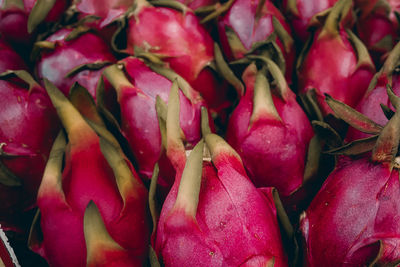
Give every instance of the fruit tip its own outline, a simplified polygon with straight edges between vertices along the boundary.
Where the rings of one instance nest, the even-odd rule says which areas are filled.
[[[194,148],[187,159],[182,175],[175,204],[173,209],[183,209],[186,213],[194,218],[196,217],[197,209],[199,198],[202,173],[203,159],[203,155],[204,141],[205,140],[201,139]]]

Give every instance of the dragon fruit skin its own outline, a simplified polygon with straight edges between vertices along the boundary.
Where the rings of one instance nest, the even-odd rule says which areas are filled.
[[[352,107],[356,106],[366,91],[371,80],[375,72],[375,67],[365,47],[359,39],[350,31],[346,31],[344,27],[336,20],[337,16],[341,17],[345,17],[346,9],[350,9],[351,1],[339,0],[331,10],[323,27],[317,30],[312,41],[311,45],[304,55],[298,66],[299,88],[299,92],[303,94],[312,89],[316,88],[316,95],[319,106],[324,116],[330,114],[331,110],[324,101],[325,97],[324,94],[328,94]]]
[[[311,21],[313,17],[317,14],[326,10],[334,5],[338,0],[318,0],[310,2],[311,1],[297,0],[283,0],[283,9],[286,10],[290,23],[293,28],[293,32],[300,41],[305,42],[308,38],[310,36],[310,32],[308,30]]]
[[[379,263],[389,263],[399,259],[400,255],[398,248],[400,244],[400,226],[398,218],[400,207],[398,200],[400,194],[399,173],[397,169],[392,171],[385,165],[372,163],[368,158],[364,157],[358,160],[342,163],[332,172],[302,218],[301,223],[301,229],[305,238],[307,253],[307,266],[361,266],[372,261],[379,255]]]
[[[80,0],[76,2],[76,9],[80,12],[78,19],[82,24],[83,21],[85,26],[93,30],[107,42],[112,44],[115,33],[118,29],[118,23],[113,23],[120,20],[128,10],[128,9],[134,5],[134,0],[119,0],[107,1]],[[92,19],[85,19],[89,17],[92,17]]]
[[[158,222],[155,239],[152,244],[156,254],[163,259],[165,266],[182,266],[189,262],[197,266],[237,266],[242,264],[246,266],[267,266],[275,260],[276,266],[287,266],[287,260],[281,242],[279,228],[277,223],[275,206],[272,200],[271,187],[264,190],[256,189],[247,176],[239,156],[222,138],[212,133],[208,125],[208,116],[206,108],[202,108],[202,131],[205,141],[201,140],[190,153],[188,158],[180,135],[179,116],[180,109],[178,87],[174,84],[171,89],[169,101],[175,105],[169,104],[166,121],[166,153],[176,171],[175,181],[163,205]],[[208,148],[203,147],[205,142]]]
[[[214,5],[218,3],[218,1],[212,0],[177,0],[180,2],[184,4],[190,8],[190,9],[195,10],[199,8],[210,6]]]
[[[236,0],[226,14],[218,19],[218,30],[223,51],[229,61],[242,58],[251,50],[254,45],[265,40],[273,34],[276,29],[274,27],[273,18],[276,18],[290,37],[291,31],[289,24],[286,21],[284,17],[276,7],[269,0],[265,1],[265,4],[260,13],[260,18],[257,18],[257,10],[259,1]],[[295,57],[295,50],[293,45],[293,41],[282,41],[278,36],[276,39],[276,43],[280,49],[285,61],[286,67],[285,76],[289,83],[291,83]],[[232,29],[239,39],[242,45],[229,45],[229,37],[226,28]]]
[[[87,255],[85,243],[83,219],[87,205],[92,201],[96,204],[109,234],[117,244],[128,251],[133,257],[143,261],[147,254],[149,238],[149,230],[147,214],[147,191],[130,163],[123,155],[116,140],[110,140],[104,135],[99,137],[73,106],[65,98],[58,90],[47,82],[46,87],[63,123],[68,135],[68,143],[65,147],[65,140],[61,134],[53,147],[54,156],[49,159],[38,195],[38,205],[41,213],[40,222],[43,239],[42,243],[33,247],[35,251],[44,257],[53,266],[86,266],[86,259]],[[64,152],[65,166],[62,172],[61,167]],[[84,105],[79,108],[84,110],[88,108]],[[64,235],[67,228],[68,236]]]
[[[44,89],[34,82],[28,84],[29,90],[24,81],[16,77],[12,77],[12,70],[9,73],[11,77],[7,78],[3,78],[0,82],[0,93],[4,106],[0,115],[0,141],[2,145],[1,149],[2,153],[1,162],[7,169],[21,181],[21,188],[10,188],[5,186],[1,194],[6,200],[1,202],[0,208],[2,215],[7,216],[7,214],[20,211],[23,209],[30,208],[34,203],[52,143],[59,129],[59,122],[54,109]],[[19,197],[18,204],[14,201]],[[8,200],[5,196],[11,196]],[[15,196],[9,195],[7,191]]]
[[[93,97],[96,98],[96,90],[98,82],[103,70],[83,70],[70,77],[66,77],[72,70],[81,65],[86,64],[108,62],[112,63],[116,61],[109,47],[101,38],[94,34],[89,32],[83,34],[72,40],[67,41],[66,39],[73,30],[64,28],[56,32],[46,39],[47,43],[55,46],[55,49],[43,49],[40,60],[36,64],[37,71],[38,75],[41,79],[45,78],[49,80],[67,96],[72,85],[77,82],[86,88]]]
[[[356,110],[365,115],[380,125],[385,125],[388,120],[382,111],[380,104],[384,104],[388,107],[394,109],[390,102],[386,90],[386,86],[389,84],[396,95],[400,95],[400,77],[397,73],[396,69],[399,62],[400,48],[400,44],[397,44],[388,56],[383,66],[371,82],[370,87],[364,96],[356,107]],[[370,137],[371,135],[361,132],[351,127],[348,131],[346,137],[347,141],[353,141],[358,139]]]
[[[21,204],[21,196],[23,195],[20,187],[11,187],[0,183],[0,204],[1,202],[0,210],[2,215],[0,219],[3,228],[8,227],[7,223],[3,220],[9,221],[9,212],[15,210],[19,210],[22,208]],[[3,60],[0,61],[0,74],[8,70],[19,70],[17,69],[28,70],[25,64],[19,55],[2,39],[0,39],[0,56]],[[8,83],[1,81],[2,84],[6,85]]]
[[[317,98],[324,115],[331,113],[329,107],[324,104],[324,93],[329,94],[349,105],[354,107],[360,100],[368,87],[368,85],[372,78],[374,73],[371,69],[362,68],[357,70],[357,58],[353,51],[350,43],[338,42],[334,40],[320,40],[313,43],[309,53],[302,66],[299,75],[300,92],[304,93],[313,88],[317,88]],[[342,32],[342,37],[347,39],[346,33]],[[317,69],[320,70],[318,75],[315,75]],[[327,73],[320,73],[326,69]],[[341,55],[339,61],[338,55]],[[327,67],[329,66],[329,71]]]
[[[6,159],[3,160],[4,164],[10,169],[19,177],[24,178],[24,184],[28,187],[31,194],[35,195],[39,185],[46,161],[47,156],[50,150],[53,141],[59,129],[58,124],[58,120],[53,107],[43,88],[37,86],[29,91],[25,88],[6,81],[0,81],[1,93],[2,98],[7,107],[0,115],[1,135],[2,143],[6,143],[2,146],[2,151],[11,155],[21,155],[21,157]],[[12,122],[9,118],[13,118]]]
[[[28,68],[23,60],[13,49],[3,38],[0,38],[0,56],[2,60],[0,62],[0,73],[2,73],[8,70],[24,70],[28,71]]]
[[[5,0],[0,1],[0,32],[7,41],[11,43],[20,43],[26,45],[31,44],[29,43],[33,40],[27,30],[27,26],[28,16],[23,6],[19,6],[15,5],[5,6]]]
[[[387,93],[391,103],[396,110],[384,127],[380,125],[342,103],[328,96],[326,101],[338,117],[347,122],[353,127],[365,132],[374,133],[374,136],[344,145],[329,152],[338,155],[344,155],[338,160],[334,171],[328,176],[321,189],[301,217],[300,228],[303,233],[305,244],[305,259],[308,264],[305,266],[320,266],[323,262],[324,266],[367,266],[371,265],[384,266],[396,266],[400,261],[400,225],[398,220],[400,209],[398,198],[400,193],[398,148],[399,142],[400,108],[400,99],[387,85]]]
[[[241,99],[238,105],[232,114],[228,125],[226,137],[227,142],[238,152],[242,159],[248,175],[256,187],[276,187],[282,197],[287,197],[302,186],[304,178],[304,173],[309,143],[313,135],[313,131],[310,123],[307,117],[297,102],[295,94],[286,86],[285,96],[283,100],[277,93],[273,91],[272,96],[273,103],[280,117],[275,117],[266,112],[253,119],[255,100],[254,98],[257,69],[255,65],[250,65],[244,73],[242,78],[246,86],[246,93]]]
[[[371,12],[367,13],[368,11],[363,12],[361,16],[357,22],[357,30],[360,38],[364,43],[368,49],[374,61],[377,65],[381,65],[382,61],[382,57],[385,57],[392,49],[396,43],[397,36],[399,31],[397,20],[395,24],[390,18],[391,11],[389,10],[390,6],[381,6],[377,3]]]
[[[171,81],[153,71],[140,59],[130,57],[120,61],[125,63],[125,68],[130,80],[134,86],[139,88],[148,95],[155,101],[156,95],[160,96],[163,101],[167,103],[170,89],[172,85]],[[193,99],[193,103],[182,93],[180,93],[180,100],[182,111],[180,114],[180,118],[181,126],[187,142],[192,145],[199,141],[201,137],[200,134],[200,113],[201,107],[206,105],[199,95],[199,94],[192,90],[189,94]],[[156,102],[152,102],[153,107]]]
[[[111,1],[107,0],[103,1],[93,0],[78,0],[76,6],[77,10],[86,15],[94,15],[100,18],[101,20],[99,27],[102,28],[108,25],[118,18],[124,15],[134,3],[134,0],[115,0]]]
[[[144,6],[137,13],[137,18],[129,21],[129,27],[128,48],[148,46],[147,51],[159,54],[164,54],[169,56],[168,62],[171,68],[190,82],[195,80],[204,67],[213,59],[213,43],[211,38],[199,23],[193,12],[189,11],[184,15],[176,10],[168,8],[160,8],[149,6]],[[175,37],[179,37],[178,40],[171,41]],[[150,35],[150,30],[155,31]],[[157,27],[157,21],[161,27]],[[168,46],[164,43],[168,41]],[[153,23],[148,25],[151,20]]]
[[[274,261],[275,266],[287,266],[287,261],[283,251],[276,219],[276,211],[272,199],[272,192],[270,187],[267,191],[266,196],[255,188],[247,177],[239,156],[219,137],[210,134],[207,138],[216,146],[211,151],[213,163],[205,161],[197,186],[199,186],[198,204],[193,213],[190,201],[183,202],[179,195],[185,178],[182,170],[178,170],[174,185],[164,204],[161,214],[157,232],[156,249],[162,256],[165,266],[181,266],[188,262],[192,263],[197,266],[209,266],[224,265],[235,266],[243,264],[243,266],[263,266]],[[200,156],[197,164],[203,164]],[[196,152],[201,156],[202,148]],[[196,147],[191,153],[195,153]]]
[[[392,107],[387,96],[386,89],[387,81],[379,80],[377,86],[364,97],[357,106],[356,109],[358,111],[370,118],[381,125],[385,125],[388,120],[382,111],[380,104],[383,104],[387,106],[392,108]],[[358,131],[352,128],[350,128],[347,133],[346,138],[348,141],[352,141],[363,138],[367,138],[371,135]],[[391,82],[393,90],[396,95],[400,95],[400,78],[398,75],[394,75]]]
[[[65,10],[69,7],[71,1],[69,0],[57,0],[59,1],[54,1],[54,4],[47,14],[43,21],[46,22],[55,22],[59,20],[63,14]],[[38,0],[27,0],[23,0],[25,9],[27,13],[31,13],[32,10],[38,1]],[[43,1],[41,0],[39,0],[39,1]]]
[[[150,69],[142,60],[132,57],[128,57],[119,62],[125,71],[124,76],[115,80],[109,80],[116,90],[118,95],[118,101],[120,105],[121,121],[121,131],[128,141],[129,145],[138,165],[139,173],[143,179],[147,180],[151,178],[155,163],[162,157],[159,163],[161,171],[158,180],[160,187],[161,197],[165,198],[169,191],[173,183],[175,172],[167,158],[162,154],[162,139],[156,107],[156,97],[158,96],[167,104],[172,81]],[[187,96],[180,92],[180,100],[182,108],[180,115],[180,122],[188,147],[192,147],[201,137],[200,125],[201,107],[207,105],[197,92],[190,88],[188,88]],[[117,75],[105,70],[105,77],[108,79],[115,79]]]
[[[391,20],[396,29],[398,29],[399,25],[399,24],[398,20],[396,16],[396,12],[398,13],[400,10],[400,5],[399,1],[395,0],[387,0],[387,3],[390,5],[391,9],[392,12],[390,13],[389,17]]]
[[[127,52],[133,56],[136,50],[153,53],[161,58],[172,69],[190,83],[193,88],[200,93],[205,100],[208,106],[214,111],[218,113],[228,105],[227,94],[228,87],[223,82],[217,78],[216,73],[208,67],[214,59],[214,44],[210,35],[200,23],[198,19],[190,9],[185,10],[182,12],[172,8],[164,7],[154,7],[139,0],[140,3],[134,14],[130,17],[127,35]]]
[[[34,34],[28,31],[29,18],[31,11],[38,0],[28,0],[9,1],[10,3],[4,0],[0,1],[0,2],[0,32],[7,40],[7,41],[16,45],[20,45],[25,46],[30,45],[33,40]],[[53,5],[44,18],[43,16],[43,21],[48,22],[54,22],[58,20],[69,5],[71,1],[67,0],[61,0],[55,1]],[[42,20],[36,20],[35,25],[36,27]],[[43,3],[46,1],[39,0]]]
[[[400,4],[398,0],[386,0],[382,1],[376,0],[357,0],[353,2],[355,2],[355,6],[359,9],[360,15],[362,17],[364,17],[368,16],[376,11],[381,14],[383,15],[384,14],[388,17],[395,29],[399,30],[399,23],[396,15],[400,10]]]
[[[388,52],[392,49],[396,41],[397,34],[390,20],[389,20],[384,16],[379,14],[375,15],[372,15],[359,22],[358,27],[358,31],[360,38],[366,45],[369,50],[374,61],[379,63],[381,56]],[[383,38],[389,38],[390,42],[389,40],[386,44],[381,47],[379,45],[379,41],[383,40]],[[377,31],[371,30],[372,29],[377,29]]]
[[[129,251],[123,248],[111,237],[106,228],[103,220],[94,202],[90,202],[85,212],[84,219],[84,229],[85,241],[88,252],[87,255],[87,267],[115,267],[119,266],[122,267],[143,266],[140,260],[136,259],[129,254]]]

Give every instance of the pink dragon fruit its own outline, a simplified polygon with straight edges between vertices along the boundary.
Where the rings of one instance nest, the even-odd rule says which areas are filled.
[[[178,0],[178,2],[180,2],[184,4],[193,10],[197,11],[196,10],[198,9],[205,8],[218,4],[216,3],[220,3],[216,0]]]
[[[10,70],[0,74],[0,95],[3,102],[3,107],[0,113],[0,140],[1,160],[0,164],[1,168],[1,189],[0,220],[7,219],[8,214],[20,212],[25,208],[31,207],[34,203],[52,143],[59,129],[59,123],[54,109],[45,91],[40,85],[36,83],[29,73],[24,70]],[[10,58],[14,58],[19,59],[15,55],[9,54]],[[7,186],[15,186],[19,185],[22,187],[12,188]],[[12,62],[11,67],[14,67]]]
[[[389,17],[397,30],[398,28],[399,30],[399,26],[398,15],[400,11],[400,2],[397,0],[386,0],[388,4],[389,4],[391,8],[391,13],[390,11]]]
[[[299,79],[299,92],[304,95],[311,90],[315,89],[317,101],[324,116],[329,115],[331,111],[324,101],[326,93],[352,107],[356,106],[364,94],[375,72],[375,68],[369,55],[367,50],[360,40],[348,29],[343,26],[342,21],[348,14],[351,10],[352,1],[343,0],[339,0],[330,11],[322,28],[318,29],[315,33],[309,44],[303,52],[299,59],[297,72]]]
[[[147,2],[142,0],[138,0],[136,8],[129,17],[127,33],[127,53],[138,55],[145,53],[151,53],[169,65],[170,68],[189,82],[194,89],[200,93],[212,111],[218,113],[229,106],[228,95],[228,88],[224,82],[217,77],[215,71],[210,68],[214,59],[214,46],[212,38],[202,26],[198,19],[192,11],[183,5],[181,11],[168,7],[158,7],[152,6]]]
[[[92,200],[98,208],[105,226],[109,234],[118,245],[117,253],[121,250],[126,250],[134,262],[143,263],[147,256],[149,237],[148,215],[147,208],[147,190],[131,165],[122,152],[117,141],[106,129],[89,94],[83,87],[75,86],[71,93],[71,100],[74,105],[69,102],[62,93],[49,82],[45,80],[47,91],[58,113],[67,133],[67,142],[62,131],[55,142],[48,162],[38,194],[37,201],[40,211],[40,230],[43,234],[43,240],[38,240],[33,230],[30,239],[30,245],[33,250],[41,255],[53,266],[86,266],[88,257],[90,265],[95,259],[91,257],[102,257],[105,247],[100,247],[105,243],[92,244],[88,227],[97,223],[85,223],[86,219],[84,215],[88,205]],[[97,238],[104,237],[104,233],[99,232]],[[37,229],[38,220],[32,228]],[[85,234],[88,248],[85,244]]]
[[[120,18],[134,5],[135,1],[131,0],[121,0],[105,1],[83,0],[79,0],[76,5],[77,9],[86,16],[89,15],[94,15],[100,18],[101,20],[99,27],[102,28],[108,25],[114,21]],[[201,7],[210,6],[218,2],[214,0],[178,0],[182,3],[194,10]]]
[[[368,11],[369,8],[365,8],[357,22],[357,29],[360,39],[364,42],[376,64],[379,65],[383,62],[382,57],[387,56],[387,53],[391,51],[396,42],[399,30],[397,20],[394,24],[390,18],[390,14],[392,13],[390,5],[385,1],[377,1],[373,7],[372,10]],[[364,7],[360,7],[361,11]]]
[[[91,29],[97,33],[100,36],[108,43],[110,43],[114,50],[120,50],[116,44],[117,42],[113,40],[118,32],[118,22],[124,21],[124,15],[134,4],[134,0],[116,0],[108,1],[110,0],[103,1],[95,0],[77,0],[76,3],[76,9],[80,12],[78,16],[79,22],[82,25]]]
[[[269,82],[262,70],[258,71],[255,64],[251,64],[245,71],[242,78],[246,86],[246,92],[231,116],[226,135],[226,140],[238,152],[242,159],[248,175],[256,187],[276,187],[282,198],[284,199],[290,196],[302,186],[305,179],[305,167],[310,141],[313,136],[313,132],[310,122],[296,100],[296,96],[289,88],[279,68],[272,60],[265,58],[268,70],[274,81]],[[270,89],[270,84],[276,85]]]
[[[117,19],[123,16],[134,3],[134,0],[115,0],[111,1],[107,0],[101,1],[95,0],[79,0],[76,4],[76,9],[85,15],[85,16],[89,15],[93,15],[99,17],[101,21],[99,27],[102,28],[108,25]]]
[[[329,176],[321,189],[301,218],[301,230],[304,236],[306,253],[306,266],[396,266],[400,261],[400,223],[398,219],[400,212],[399,197],[400,197],[398,145],[399,146],[400,113],[397,111],[391,119],[375,138],[373,143],[369,142],[360,142],[352,147],[343,148],[341,153],[348,154],[357,147],[358,152],[365,152],[372,149],[372,154],[364,154],[357,158],[339,161],[335,169]],[[399,110],[400,99],[395,96],[393,92],[389,92],[393,105]]]
[[[39,0],[16,0],[14,1],[0,0],[0,33],[11,43],[28,46],[33,39],[32,31],[43,21],[50,22],[54,22],[58,20],[69,5],[70,1],[66,0],[53,1]]]
[[[386,10],[386,12],[389,12],[388,16],[395,28],[398,29],[399,25],[398,16],[399,11],[400,13],[400,2],[397,0],[355,0],[355,5],[359,10],[361,14],[361,16],[365,16],[370,14],[376,8],[382,8]]]
[[[321,15],[334,5],[338,0],[316,0],[312,1],[296,0],[283,0],[283,7],[294,30],[293,32],[296,36],[301,42],[305,42],[310,36],[309,27],[313,25],[313,23],[317,16]]]
[[[367,14],[369,14],[374,8],[378,2],[380,0],[354,0],[354,5],[358,8],[360,13]],[[396,1],[398,0],[393,0]]]
[[[40,58],[36,65],[38,75],[41,79],[46,78],[58,88],[67,96],[72,85],[77,82],[86,88],[92,96],[96,99],[96,90],[102,71],[103,67],[116,61],[108,45],[98,36],[90,32],[81,32],[65,28],[58,31],[43,41],[37,43],[36,47],[41,49]],[[107,92],[113,90],[109,90],[107,86]]]
[[[3,228],[12,226],[10,225],[5,225],[6,223],[2,220],[6,219],[9,220],[8,216],[10,211],[17,210],[21,209],[20,205],[22,193],[20,187],[15,186],[11,187],[4,184],[3,180],[0,184],[0,206],[1,214],[4,214],[0,218]],[[16,70],[20,69],[23,70],[27,70],[25,64],[21,58],[4,40],[0,38],[0,58],[3,58],[0,62],[0,74],[8,70]]]
[[[45,22],[56,22],[60,20],[65,10],[70,6],[71,0],[45,1],[47,0],[23,0],[24,6],[26,11],[29,15],[28,22],[27,26],[28,32],[32,32],[40,23]]]
[[[177,119],[179,112],[179,105],[168,105],[167,130],[167,153],[176,169],[176,175],[174,184],[163,206],[158,224],[155,248],[156,253],[162,257],[165,266],[183,266],[188,263],[197,266],[268,266],[272,264],[276,266],[287,266],[287,260],[283,248],[276,216],[275,206],[272,199],[272,188],[267,188],[263,191],[256,189],[247,177],[242,163],[238,154],[220,137],[209,132],[205,135],[206,151],[204,162],[203,157],[204,142],[202,139],[191,152],[187,161],[184,147],[180,137],[179,123]],[[174,98],[177,103],[178,95],[176,86],[171,92],[170,101]]]
[[[223,50],[229,61],[242,58],[247,54],[258,50],[262,54],[267,54],[271,57],[275,57],[277,62],[284,62],[280,65],[289,83],[291,83],[292,78],[295,55],[294,43],[291,37],[291,30],[285,19],[278,9],[269,0],[261,1],[235,0],[226,14],[218,19],[218,30]],[[276,50],[271,54],[269,51]]]
[[[181,125],[188,147],[192,147],[201,139],[200,122],[201,107],[206,105],[204,101],[197,92],[192,89],[184,80],[169,69],[159,68],[153,66],[154,70],[158,69],[159,73],[155,72],[151,69],[139,58],[129,57],[122,60],[117,64],[106,69],[104,73],[108,80],[117,91],[121,117],[121,131],[128,141],[131,149],[138,164],[141,177],[145,179],[150,179],[152,175],[153,169],[161,154],[162,146],[161,142],[162,140],[156,109],[156,96],[159,96],[166,104],[168,101],[168,97],[173,80],[178,79],[180,87],[184,90],[180,92],[180,100],[182,108],[180,115]],[[164,163],[162,172],[163,176],[159,181],[165,196],[172,185],[175,173],[169,163]]]
[[[0,58],[2,59],[0,62],[0,73],[2,73],[8,70],[24,70],[28,71],[28,68],[25,63],[22,59],[12,48],[3,38],[0,38]]]
[[[140,260],[136,259],[129,254],[129,251],[120,246],[109,234],[99,211],[92,200],[87,207],[84,216],[84,232],[87,251],[87,267],[121,267],[144,266]]]
[[[382,111],[381,104],[385,105],[388,107],[393,108],[389,100],[386,90],[387,83],[391,86],[396,95],[400,95],[400,77],[397,72],[397,69],[400,63],[400,43],[398,43],[389,55],[380,71],[376,74],[372,80],[368,90],[355,109],[360,112],[380,125],[385,125],[388,120]],[[353,141],[358,139],[370,137],[371,135],[355,130],[354,128],[350,128],[346,137],[348,141]]]
[[[10,1],[0,0],[0,32],[5,39],[9,42],[14,43],[21,43],[27,46],[33,40],[28,32],[27,27],[28,16],[25,10],[23,1]]]

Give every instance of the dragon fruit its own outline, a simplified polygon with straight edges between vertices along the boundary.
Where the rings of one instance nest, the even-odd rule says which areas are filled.
[[[188,81],[191,86],[202,95],[212,112],[221,113],[230,105],[228,98],[228,86],[218,77],[216,72],[211,67],[214,60],[214,46],[212,38],[199,22],[199,20],[191,10],[185,6],[179,3],[181,10],[173,8],[152,6],[147,2],[142,0],[138,0],[136,9],[129,16],[127,31],[127,47],[126,52],[132,55],[148,54],[150,53],[164,62],[178,74]]]
[[[38,194],[37,201],[40,211],[40,228],[44,238],[39,241],[37,232],[32,230],[30,241],[31,248],[42,256],[53,266],[86,266],[87,256],[92,264],[92,257],[102,257],[106,244],[102,243],[92,244],[87,228],[96,223],[85,223],[85,210],[92,200],[96,204],[108,233],[119,246],[127,251],[135,262],[143,262],[147,256],[149,237],[147,202],[147,190],[131,165],[122,152],[117,141],[106,129],[88,92],[82,87],[76,86],[72,89],[71,96],[72,105],[59,90],[45,79],[47,91],[58,113],[67,133],[68,142],[61,131],[54,144],[43,178]],[[39,220],[35,221],[33,229],[37,229]],[[105,237],[100,231],[98,237]],[[85,235],[88,243],[88,248],[85,244]],[[68,235],[64,234],[68,228]]]
[[[4,101],[3,107],[0,113],[0,140],[1,160],[0,164],[1,168],[1,191],[0,218],[2,221],[7,214],[19,212],[23,209],[31,207],[34,203],[52,143],[59,129],[59,122],[55,111],[44,89],[37,83],[34,80],[26,70],[10,70],[0,74],[0,93],[2,101]],[[22,186],[15,189],[7,186]],[[13,55],[9,58],[18,58]],[[9,66],[13,67],[14,62]]]
[[[247,177],[242,163],[238,154],[220,137],[207,131],[205,137],[206,149],[202,139],[191,152],[187,160],[184,147],[180,137],[180,130],[178,118],[179,112],[179,105],[168,105],[167,128],[167,153],[176,169],[176,175],[174,184],[164,203],[158,223],[156,241],[153,245],[157,254],[162,257],[165,266],[183,266],[189,262],[196,266],[219,266],[223,265],[232,266],[268,266],[272,264],[276,266],[287,266],[287,260],[283,248],[276,216],[276,210],[272,198],[272,188],[267,188],[263,191],[256,189]],[[170,93],[170,100],[178,101],[178,94],[176,86]],[[207,152],[203,156],[204,148]]]
[[[107,79],[117,91],[121,117],[121,131],[128,141],[131,149],[138,164],[139,172],[142,178],[147,179],[151,178],[154,166],[161,154],[162,146],[162,138],[159,126],[158,116],[156,110],[156,96],[159,96],[163,102],[167,103],[172,81],[178,78],[179,86],[184,90],[180,92],[180,100],[182,108],[180,115],[181,126],[183,130],[183,134],[188,147],[192,147],[201,139],[200,122],[201,107],[206,105],[204,101],[200,96],[198,92],[194,90],[180,77],[171,70],[153,66],[158,73],[149,68],[140,58],[129,57],[122,60],[117,64],[106,69],[104,73]],[[158,179],[165,196],[172,185],[175,173],[169,163],[165,163],[160,166],[164,170],[161,172],[163,177]]]
[[[289,88],[279,68],[272,60],[264,58],[269,74],[274,78],[269,83],[265,69],[258,71],[255,64],[251,64],[245,71],[242,78],[246,85],[246,92],[231,116],[226,135],[226,140],[240,155],[249,177],[257,187],[276,187],[280,195],[284,199],[289,197],[302,186],[305,179],[305,167],[310,141],[313,136],[313,130],[307,117],[296,101],[296,96]],[[270,84],[276,84],[270,89]]]
[[[218,19],[218,29],[222,47],[225,55],[229,61],[242,58],[247,54],[255,51],[263,55],[267,55],[276,60],[282,69],[289,83],[291,83],[292,79],[295,56],[294,42],[291,36],[291,32],[290,27],[281,13],[269,0],[252,1],[238,0],[233,2],[227,13]]]
[[[132,8],[134,4],[134,0],[114,0],[110,1],[88,0],[77,0],[76,3],[76,9],[79,11],[78,16],[79,24],[89,28],[104,39],[107,43],[111,44],[111,47],[116,51],[120,50],[117,43],[114,39],[117,35],[119,31],[118,22],[124,21],[124,16],[127,11]]]
[[[364,94],[375,72],[375,68],[366,48],[358,38],[348,29],[343,26],[342,20],[346,18],[351,11],[352,1],[339,0],[330,11],[323,26],[315,32],[313,37],[303,51],[299,58],[297,70],[299,81],[299,92],[304,95],[315,88],[316,98],[319,106],[324,116],[331,114],[331,110],[324,101],[326,93],[352,107],[356,106]]]
[[[392,49],[396,42],[399,30],[397,20],[395,24],[390,18],[390,14],[392,13],[390,5],[385,1],[377,1],[369,12],[369,8],[365,7],[363,12],[363,5],[360,8],[362,12],[357,22],[357,29],[360,39],[364,42],[376,64],[380,65],[382,61],[382,57],[385,57]],[[372,5],[369,3],[368,7]]]
[[[294,30],[293,31],[296,36],[301,42],[305,42],[310,36],[309,27],[313,25],[314,20],[316,20],[316,17],[321,15],[334,5],[338,0],[317,0],[313,1],[295,0],[283,0],[283,8],[289,19],[290,23]]]
[[[0,38],[0,58],[2,59],[0,62],[0,73],[2,73],[9,70],[24,70],[28,71],[28,68],[23,60],[13,49],[3,38]]]
[[[84,216],[84,229],[85,241],[87,249],[87,267],[122,267],[143,266],[141,261],[133,257],[129,253],[129,251],[121,247],[109,234],[99,211],[92,200],[87,207]]]
[[[397,0],[355,0],[355,5],[359,10],[361,16],[367,16],[377,8],[383,8],[386,12],[390,13],[386,14],[391,21],[397,30],[399,26],[398,15],[399,11],[400,13],[400,2]]]
[[[115,57],[113,56],[109,47],[102,39],[95,34],[90,32],[79,32],[79,29],[76,30],[65,28],[53,34],[44,41],[39,42],[35,45],[40,51],[40,59],[36,64],[37,71],[38,75],[41,79],[46,78],[58,88],[67,96],[72,85],[77,82],[86,88],[92,96],[96,99],[96,91],[103,67],[116,61]]]
[[[387,0],[386,2],[390,5],[391,9],[391,11],[389,15],[389,17],[394,25],[396,29],[399,29],[399,26],[398,15],[400,11],[400,2],[397,0]]]
[[[9,220],[9,212],[15,210],[20,210],[22,207],[18,207],[21,203],[21,198],[22,194],[21,187],[17,186],[10,187],[9,185],[5,185],[3,180],[0,184],[0,208],[2,216],[0,216],[0,220],[4,227],[11,227],[11,225],[5,225],[4,219]],[[19,69],[24,70],[28,70],[25,64],[21,58],[4,40],[0,38],[0,58],[3,58],[0,62],[0,74],[8,70],[17,70]]]
[[[400,43],[398,43],[389,55],[380,71],[376,74],[372,80],[368,90],[355,109],[369,118],[381,125],[385,125],[388,120],[382,111],[381,104],[383,104],[390,108],[393,108],[389,100],[386,90],[387,83],[391,86],[396,95],[400,95],[400,77],[397,69],[400,63]],[[358,131],[353,128],[350,128],[345,138],[349,141],[353,141],[358,139],[370,137],[371,135]]]
[[[71,0],[45,1],[47,0],[23,0],[24,6],[27,13],[29,14],[27,26],[28,32],[32,32],[40,23],[45,22],[56,22],[60,20],[65,10],[66,11],[70,4]]]
[[[363,153],[357,158],[339,161],[335,169],[329,176],[307,210],[302,216],[300,228],[304,236],[306,252],[306,266],[396,266],[400,261],[400,226],[398,218],[400,213],[400,206],[398,200],[400,196],[398,147],[399,143],[400,115],[398,111],[400,107],[400,100],[388,89],[391,100],[397,111],[385,126],[375,135],[373,139],[360,141],[352,146],[337,149],[341,153],[349,155]],[[368,124],[364,124],[361,128],[368,128]],[[372,153],[362,154],[372,149]],[[375,128],[375,124],[370,124],[371,128]]]
[[[34,35],[31,34],[36,27],[43,21],[50,22],[54,22],[58,20],[69,5],[70,1],[66,0],[53,1],[39,0],[13,0],[15,1],[0,0],[0,33],[11,43],[25,46],[30,44],[33,39]]]
[[[26,45],[31,44],[32,38],[28,32],[27,27],[28,16],[24,8],[24,4],[22,0],[18,1],[10,1],[0,0],[0,32],[7,41],[11,43],[18,43]]]
[[[217,4],[219,2],[215,0],[177,0],[180,2],[184,4],[193,10],[197,13],[197,10],[201,10],[202,8],[206,8]]]
[[[123,16],[134,3],[134,0],[115,0],[111,1],[107,0],[101,1],[95,0],[78,0],[76,4],[77,10],[81,12],[85,16],[92,15],[99,17],[101,21],[99,27],[102,28],[108,25],[119,18]]]

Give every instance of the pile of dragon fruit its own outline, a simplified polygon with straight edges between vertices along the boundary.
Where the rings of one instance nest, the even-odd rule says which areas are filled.
[[[0,266],[69,266],[250,266],[400,266],[400,51],[400,0],[392,0],[58,0],[0,0],[0,238]]]

